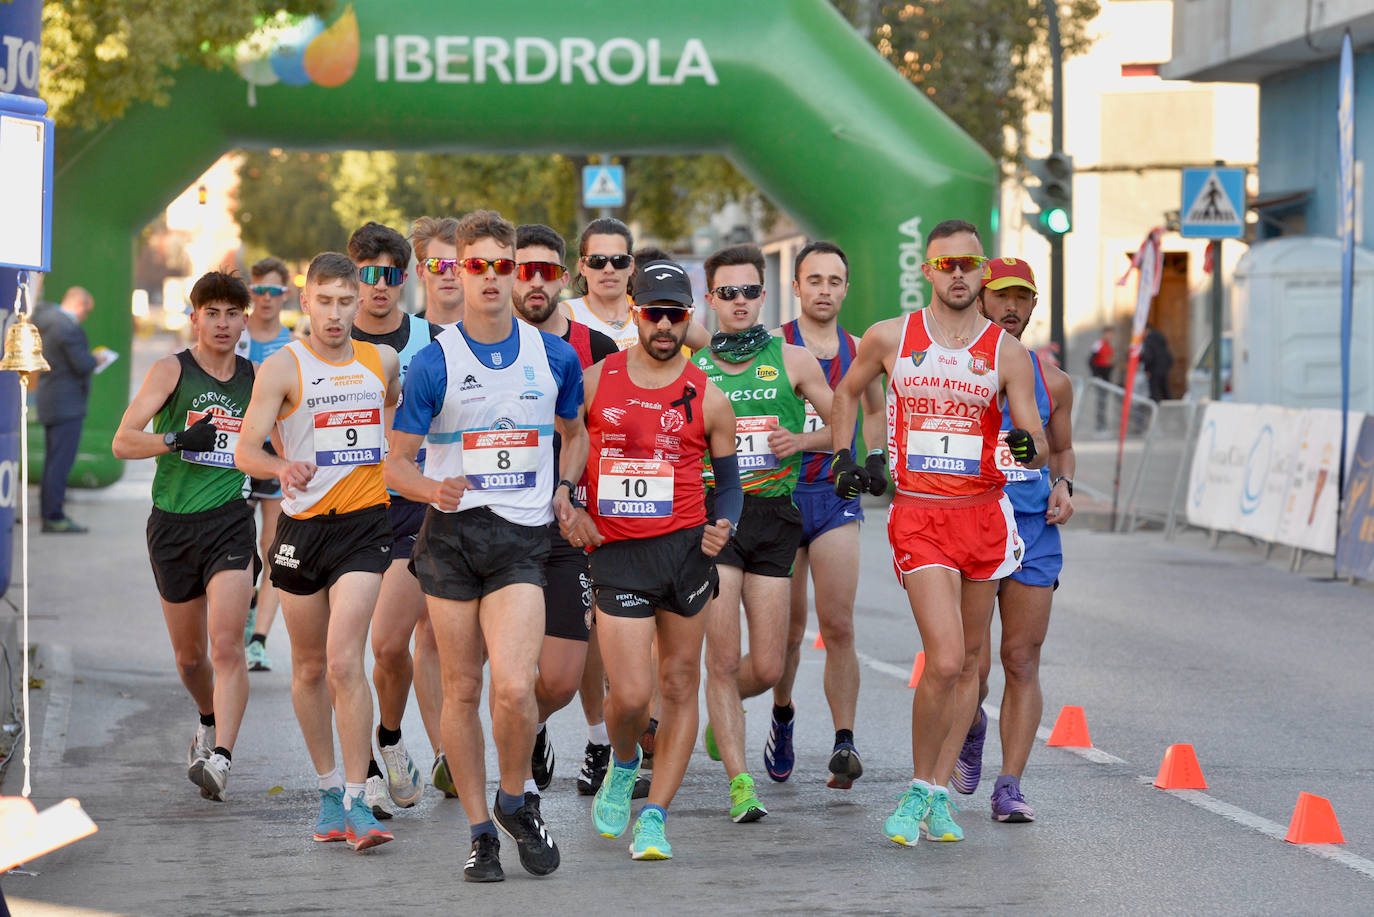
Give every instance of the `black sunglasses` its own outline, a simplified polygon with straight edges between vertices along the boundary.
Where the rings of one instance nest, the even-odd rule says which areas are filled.
[[[732,301],[742,294],[746,300],[757,300],[762,294],[764,288],[762,284],[747,284],[749,285],[737,286],[731,285],[714,288],[711,292],[718,299],[725,301]]]
[[[630,254],[617,254],[609,256],[598,254],[584,256],[583,260],[588,267],[593,270],[601,270],[609,263],[615,270],[622,270],[630,268],[634,262]]]

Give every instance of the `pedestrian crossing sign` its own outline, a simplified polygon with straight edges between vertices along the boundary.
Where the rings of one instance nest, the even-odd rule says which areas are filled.
[[[612,207],[620,207],[625,205],[625,171],[622,165],[588,165],[583,168],[583,205],[589,208]]]
[[[1184,169],[1182,173],[1182,206],[1180,212],[1180,233],[1183,237],[1216,239],[1241,237],[1244,233],[1245,195],[1245,170],[1241,168],[1212,167]]]

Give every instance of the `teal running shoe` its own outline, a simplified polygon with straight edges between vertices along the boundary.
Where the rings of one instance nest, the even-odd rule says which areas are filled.
[[[929,811],[920,824],[926,838],[932,841],[954,842],[963,840],[963,831],[954,821],[950,810],[959,811],[949,796],[948,790],[942,787],[936,787],[930,796]]]
[[[344,811],[345,839],[356,852],[391,841],[395,837],[381,825],[374,815],[371,808],[365,801],[363,792],[351,798],[351,803]]]
[[[883,833],[887,838],[895,843],[910,847],[916,846],[920,836],[922,823],[931,807],[931,793],[928,789],[913,784],[899,796],[896,810],[885,820]]]
[[[634,824],[633,841],[629,849],[633,860],[664,860],[672,858],[672,848],[666,838],[663,816],[655,809],[650,808],[642,812]]]
[[[246,649],[246,658],[248,669],[252,671],[271,671],[271,662],[262,643],[254,641],[250,641]]]
[[[321,800],[320,812],[314,832],[314,840],[318,842],[345,841],[345,823],[342,800],[343,796],[343,788],[333,788],[328,790],[320,789]]]
[[[250,644],[252,636],[255,630],[257,614],[256,602],[257,594],[255,589],[252,604],[245,622],[244,631],[244,643],[246,648]]]
[[[642,751],[637,747],[634,767],[624,767],[612,762],[600,788],[596,793],[593,806],[593,820],[597,831],[602,837],[613,838],[620,837],[629,825],[632,803],[632,795],[642,759]]]
[[[709,757],[715,761],[721,761],[721,756],[715,740],[711,724],[708,722],[705,729],[704,738],[704,743],[705,749]]]

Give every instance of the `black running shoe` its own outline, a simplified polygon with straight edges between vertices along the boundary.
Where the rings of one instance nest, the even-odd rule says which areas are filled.
[[[584,762],[577,781],[577,790],[580,795],[588,796],[593,795],[599,790],[605,777],[611,754],[611,746],[588,742],[585,749]]]
[[[503,881],[504,875],[499,858],[499,837],[491,834],[482,834],[472,841],[471,850],[463,871],[464,881],[482,883]]]
[[[494,799],[492,808],[494,819],[499,829],[517,843],[519,858],[524,869],[532,875],[543,876],[550,874],[558,868],[561,860],[559,851],[548,832],[537,805],[531,805],[527,794],[524,803],[511,814],[504,814]]]
[[[541,792],[547,789],[551,782],[555,765],[555,755],[552,744],[549,740],[547,728],[537,731],[531,761],[532,776],[538,788]]]
[[[651,785],[652,775],[641,772],[637,777],[632,790],[631,799],[644,799],[648,797]]]
[[[643,732],[639,740],[641,752],[641,770],[652,770],[657,727],[658,729],[658,722],[656,718],[650,717],[648,728]]]

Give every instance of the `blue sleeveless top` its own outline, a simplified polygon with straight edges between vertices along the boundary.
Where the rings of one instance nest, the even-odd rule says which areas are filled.
[[[1016,514],[1044,514],[1047,510],[1050,491],[1050,475],[1048,467],[1037,470],[1018,468],[1006,472],[1008,480],[1005,491]],[[1038,354],[1032,350],[1030,354],[1035,370],[1035,392],[1036,404],[1042,425],[1047,425],[1053,406],[1045,383],[1043,371]],[[1004,411],[1002,425],[1003,432],[1010,430],[1012,426],[1010,411]]]

